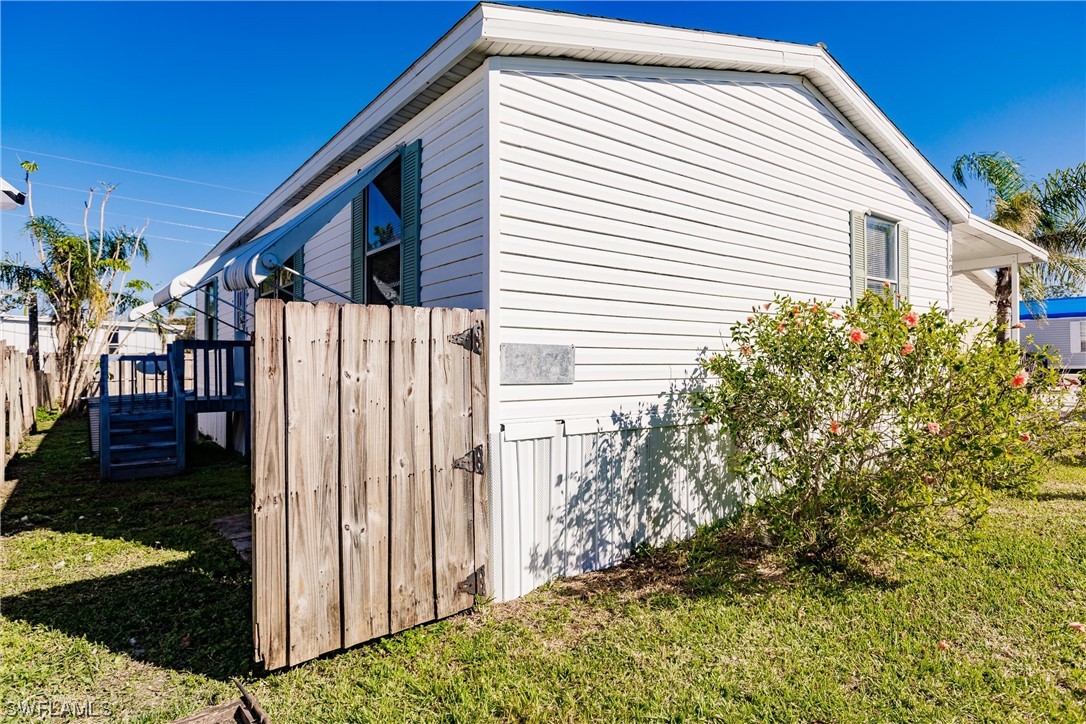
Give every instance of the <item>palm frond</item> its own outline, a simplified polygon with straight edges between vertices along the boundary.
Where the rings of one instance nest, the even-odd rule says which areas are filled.
[[[1008,200],[1029,189],[1019,161],[1002,152],[994,153],[973,153],[960,156],[954,161],[952,169],[954,181],[962,188],[967,188],[967,181],[971,179],[981,181],[989,188],[990,203],[994,206],[996,199]]]
[[[1086,161],[1077,166],[1057,170],[1049,174],[1035,190],[1044,213],[1041,225],[1045,230],[1053,230],[1075,224],[1086,225]]]

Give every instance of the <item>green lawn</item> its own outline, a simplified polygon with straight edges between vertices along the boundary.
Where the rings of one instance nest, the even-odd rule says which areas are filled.
[[[249,675],[249,569],[208,526],[208,520],[248,509],[248,474],[231,457],[204,450],[202,465],[183,478],[101,485],[86,451],[85,421],[63,419],[43,435],[30,436],[24,454],[10,468],[2,516],[3,564],[0,570],[0,703],[43,698],[106,702],[116,717],[161,722],[236,696],[228,677],[241,676],[275,722],[424,719],[607,720],[636,718],[799,721],[956,720],[1086,721],[1086,636],[1067,624],[1086,620],[1086,468],[1059,467],[1036,499],[1000,498],[982,527],[944,542],[936,554],[909,558],[879,577],[860,579],[785,570],[769,554],[742,545],[724,530],[611,571],[553,584],[515,603],[493,606],[264,678]]]

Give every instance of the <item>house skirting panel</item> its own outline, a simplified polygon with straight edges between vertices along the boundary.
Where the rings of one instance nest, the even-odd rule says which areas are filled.
[[[569,432],[565,423],[551,422],[512,426],[501,432],[491,446],[492,581],[496,600],[516,599],[552,579],[607,568],[627,559],[641,544],[657,545],[689,537],[701,526],[735,513],[741,496],[732,478],[725,474],[723,440],[714,430],[696,424]]]

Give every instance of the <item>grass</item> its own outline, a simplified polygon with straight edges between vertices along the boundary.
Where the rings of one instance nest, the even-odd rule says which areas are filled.
[[[248,509],[248,475],[232,458],[204,451],[205,464],[180,479],[99,484],[86,454],[85,422],[61,419],[43,435],[31,436],[22,456],[11,467],[2,518],[4,558],[0,574],[0,703],[42,698],[105,701],[116,718],[162,722],[236,695],[227,678],[241,676],[275,722],[391,720],[612,720],[616,719],[826,721],[913,720],[1086,721],[1086,636],[1066,624],[1086,620],[1086,468],[1059,466],[1036,498],[1000,497],[981,527],[944,541],[934,553],[907,557],[879,577],[860,579],[786,569],[770,553],[748,547],[728,530],[705,532],[692,541],[647,555],[617,569],[554,583],[522,599],[433,624],[260,679],[249,674],[249,570],[208,526],[208,520]]]

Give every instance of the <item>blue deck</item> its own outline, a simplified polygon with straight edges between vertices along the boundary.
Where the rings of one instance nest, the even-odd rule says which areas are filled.
[[[250,343],[246,341],[179,340],[169,345],[165,354],[131,355],[103,355],[101,359],[99,412],[98,416],[100,469],[103,480],[155,476],[182,472],[185,468],[187,443],[195,437],[196,414],[220,412],[245,415],[247,430],[250,411],[249,368],[250,362]],[[244,452],[248,456],[247,439]]]

